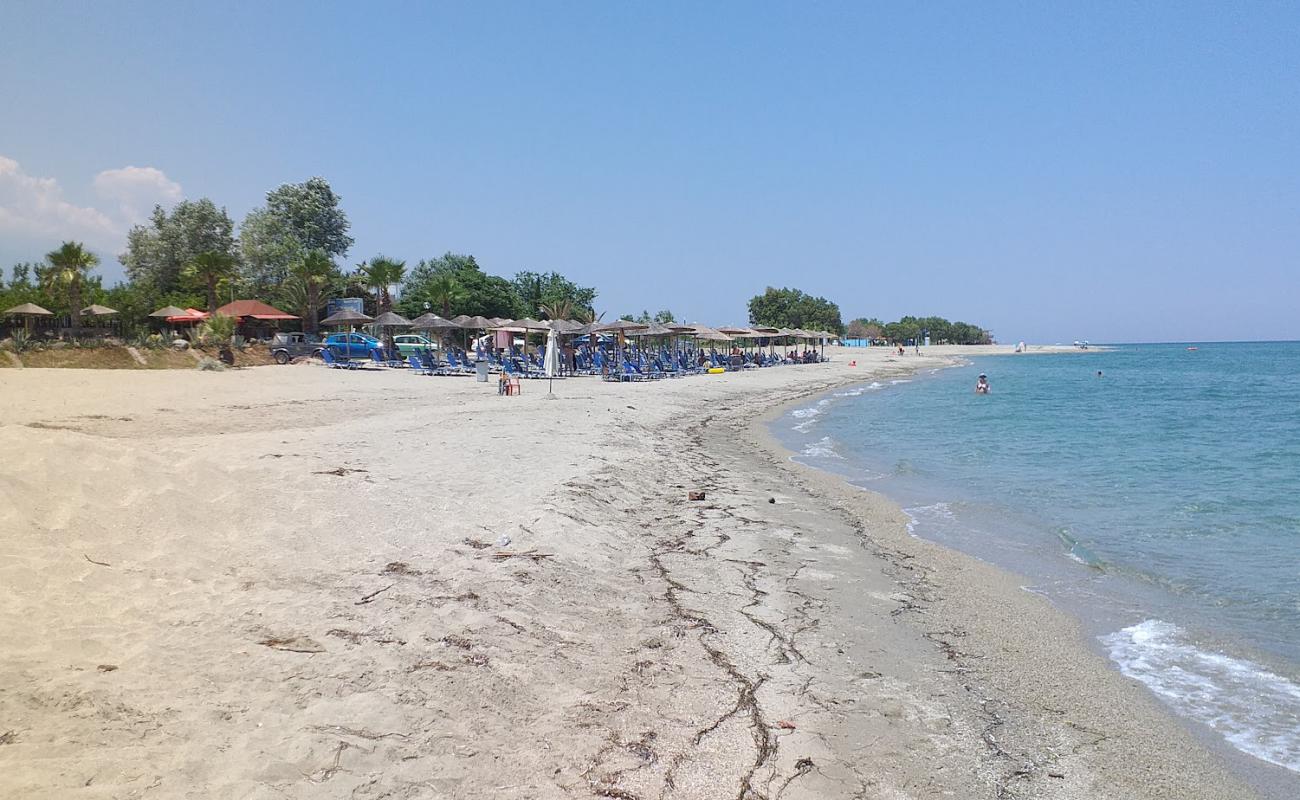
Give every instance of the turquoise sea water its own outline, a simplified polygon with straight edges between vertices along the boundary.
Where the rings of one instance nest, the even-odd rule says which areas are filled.
[[[1228,344],[1115,346],[1113,350],[1074,354],[991,357],[903,382],[877,383],[838,392],[792,412],[776,423],[776,434],[804,461],[898,500],[912,517],[913,534],[943,542],[1026,575],[1031,587],[1084,619],[1101,653],[1194,725],[1258,760],[1300,774],[1300,343],[1232,343]],[[992,394],[977,397],[972,388],[980,371],[989,374]]]

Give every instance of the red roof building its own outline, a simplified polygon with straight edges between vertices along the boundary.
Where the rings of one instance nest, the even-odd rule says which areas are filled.
[[[217,309],[216,313],[241,319],[247,318],[266,321],[298,320],[298,316],[284,312],[258,300],[237,300]]]

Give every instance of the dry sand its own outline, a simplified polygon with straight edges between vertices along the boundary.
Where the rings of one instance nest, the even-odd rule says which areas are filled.
[[[1074,623],[1002,571],[906,535],[904,515],[891,503],[790,462],[768,438],[759,419],[778,405],[846,382],[940,363],[943,349],[897,359],[880,350],[836,354],[836,363],[641,384],[562,380],[552,401],[539,381],[512,399],[470,380],[292,366],[209,373],[6,369],[0,383],[0,797],[10,798],[932,798],[1222,798],[1251,796],[1145,694],[1086,648]]]

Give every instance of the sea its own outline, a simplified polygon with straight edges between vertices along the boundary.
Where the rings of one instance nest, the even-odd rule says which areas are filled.
[[[893,499],[907,511],[910,531],[1027,576],[1027,587],[1081,618],[1094,646],[1120,672],[1143,685],[1200,735],[1278,796],[1300,797],[1300,342],[1111,345],[1086,352],[985,357],[901,379],[867,382],[816,399],[774,421],[773,433],[802,461]],[[978,374],[987,373],[992,392],[977,396],[974,387]]]

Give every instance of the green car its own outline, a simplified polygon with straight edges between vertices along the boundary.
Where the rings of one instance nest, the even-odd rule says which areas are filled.
[[[403,358],[428,349],[438,349],[438,345],[422,335],[410,334],[394,335],[394,343]]]

